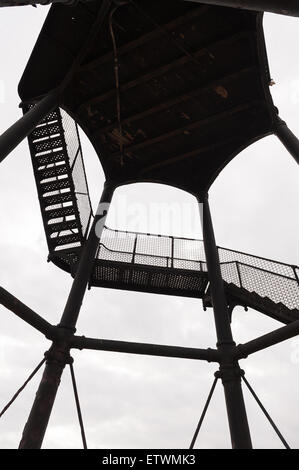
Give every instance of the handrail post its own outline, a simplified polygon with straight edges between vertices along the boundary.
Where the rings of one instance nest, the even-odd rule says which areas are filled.
[[[131,261],[133,265],[135,263],[136,249],[138,237],[138,234],[136,233],[134,241],[132,256],[132,261]]]
[[[240,288],[244,287],[242,285],[242,281],[240,269],[239,263],[238,261],[234,262],[236,263],[236,266],[239,280],[240,286]]]
[[[232,447],[238,449],[247,449],[252,448],[250,433],[241,384],[241,377],[243,372],[240,368],[238,362],[234,357],[236,347],[233,339],[223,281],[221,273],[218,251],[217,249],[209,206],[207,193],[201,193],[198,197],[203,233],[204,246],[212,299],[217,337],[217,346],[220,356],[220,368],[217,374],[222,380],[225,396],[229,424],[232,444]]]
[[[175,267],[174,266],[174,236],[171,236],[171,268]]]
[[[293,266],[294,276],[295,274],[295,278],[297,281],[299,287],[299,279],[296,269],[298,269],[297,266]]]

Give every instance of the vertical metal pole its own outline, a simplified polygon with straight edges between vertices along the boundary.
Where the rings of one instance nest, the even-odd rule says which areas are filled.
[[[58,91],[54,90],[47,95],[14,124],[0,136],[0,162],[25,138],[27,137],[42,120],[45,116],[51,112],[54,108],[58,106]]]
[[[92,226],[86,242],[83,248],[76,273],[68,299],[61,319],[60,326],[67,328],[75,328],[75,327],[89,279],[91,274],[100,237],[104,228],[105,222],[114,191],[116,186],[110,182],[106,182],[104,188]]]
[[[174,265],[174,238],[172,235],[171,240],[171,266],[173,269]]]
[[[43,376],[40,384],[26,425],[24,429],[22,438],[19,448],[24,449],[36,449],[41,447],[53,406],[60,381],[65,365],[70,362],[70,341],[74,334],[77,320],[90,276],[92,271],[100,237],[104,227],[104,224],[115,187],[112,183],[106,182],[104,188],[100,202],[87,240],[83,248],[79,263],[69,296],[60,322],[61,332],[61,339],[54,341],[47,355],[47,361]]]
[[[134,243],[132,257],[132,261],[131,261],[133,265],[135,263],[136,249],[138,237],[138,235],[136,232]]]
[[[222,380],[225,396],[229,424],[232,444],[232,447],[236,449],[247,449],[252,448],[250,433],[242,390],[241,385],[241,378],[242,372],[237,361],[233,357],[233,352],[235,349],[235,344],[233,340],[227,304],[221,272],[218,251],[216,244],[208,200],[208,193],[203,193],[198,198],[200,207],[203,232],[203,236],[205,252],[213,306],[217,338],[217,346],[218,350],[221,355],[220,368],[218,375]]]
[[[239,263],[240,262],[236,261],[236,266],[239,280],[240,288],[244,287],[242,285],[242,279],[240,269]]]
[[[299,140],[288,127],[286,123],[278,117],[276,122],[274,131],[275,133],[286,148],[296,161],[299,165]]]

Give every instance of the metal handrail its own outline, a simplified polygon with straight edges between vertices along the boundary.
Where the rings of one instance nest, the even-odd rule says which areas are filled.
[[[99,251],[97,257],[101,256],[100,251],[101,247],[112,254],[111,262],[117,262],[117,260],[113,260],[113,254],[120,254],[129,256],[128,263],[135,265],[155,265],[160,268],[181,269],[201,273],[207,273],[206,261],[202,259],[195,260],[190,257],[175,257],[175,240],[182,240],[202,242],[202,240],[189,238],[158,235],[152,235],[148,233],[119,230],[115,230],[105,227],[105,231],[99,245]],[[279,278],[294,282],[299,286],[297,267],[286,263],[282,263],[242,252],[230,250],[219,246],[217,250],[226,251],[236,254],[236,257],[242,255],[246,257],[246,261],[238,260],[220,261],[220,267],[233,266],[228,272],[223,272],[223,279],[226,284],[233,284],[237,287],[258,293],[262,290],[264,294],[277,303],[277,296],[272,297],[267,278],[271,281],[277,280],[279,286],[280,284]],[[147,253],[141,252],[137,249],[139,236],[151,238],[151,236],[168,240],[166,249],[170,256],[166,255]],[[110,234],[131,234],[132,250],[121,250],[108,247],[106,243],[109,242],[109,233],[113,243],[121,243],[117,236],[112,238]],[[287,305],[294,305],[294,309],[297,302],[297,292],[290,291],[290,295],[288,295],[288,284],[282,284],[281,291],[278,292],[278,300]],[[244,268],[248,268],[258,275],[260,272],[260,278],[252,274],[252,279],[244,272]],[[136,262],[138,255],[144,258],[141,263]],[[190,264],[180,267],[175,266],[181,262]],[[154,240],[154,246],[159,246],[159,240]],[[261,266],[260,260],[265,261],[265,267]],[[290,271],[283,275],[286,266]],[[281,273],[275,266],[282,266]],[[180,247],[179,254],[184,248]],[[152,247],[149,244],[149,251]],[[266,266],[268,262],[271,266]],[[272,264],[273,270],[270,269]],[[261,274],[265,274],[264,278]]]
[[[144,232],[136,231],[137,232],[131,231],[115,229],[112,229],[106,226],[103,227],[110,232],[118,233],[131,234],[141,235],[143,236],[163,238],[178,240],[182,240],[202,242],[203,244],[203,240],[201,239],[185,237],[180,237],[168,235],[164,235]],[[291,265],[287,263],[278,261],[244,252],[220,246],[218,246],[218,251],[219,249],[239,254],[246,256],[249,256],[253,258],[273,263],[291,268],[299,269],[299,266],[295,265]],[[196,261],[198,260],[187,259],[190,261]]]
[[[166,238],[172,240],[183,240],[203,242],[201,239],[197,239],[182,237],[176,237],[165,235],[161,235],[153,234],[142,232],[136,232],[121,230],[111,229],[106,226],[105,225],[105,229],[109,232],[129,234],[135,235],[135,242],[139,235],[152,237]],[[291,265],[286,263],[273,260],[259,256],[251,255],[251,254],[222,247],[218,245],[218,251],[219,249],[233,253],[240,254],[249,257],[277,264],[282,266],[286,266],[291,269],[294,273],[294,277],[297,278],[295,270],[299,268],[295,265]],[[199,263],[200,262],[205,263],[205,260],[198,260],[190,258],[179,258],[168,256],[158,255],[153,255],[145,253],[141,253],[136,251],[136,242],[133,251],[128,252],[123,250],[115,250],[108,248],[105,244],[105,248],[115,252],[131,254],[135,255],[137,254],[139,255],[150,256],[158,258],[173,258],[173,260],[182,260]],[[257,269],[271,273],[275,272],[273,272],[257,266],[237,260],[230,261],[226,261],[219,263],[221,264],[238,263],[250,266]],[[292,279],[291,277],[278,273],[275,274]]]
[[[164,260],[169,261],[187,261],[200,264],[201,268],[203,266],[202,265],[207,263],[205,261],[189,259],[185,258],[177,258],[175,257],[173,258],[169,256],[157,255],[153,255],[145,253],[142,253],[134,251],[124,251],[116,250],[109,248],[102,242],[100,242],[98,247],[102,246],[108,251],[114,253],[116,253],[128,255],[132,255],[132,258],[135,258],[136,255],[139,256],[147,257],[152,258],[161,258]],[[172,265],[173,269],[176,269]],[[201,271],[205,271],[202,268]],[[233,262],[228,262],[231,263],[235,263]]]
[[[118,229],[114,229],[110,228],[105,225],[104,228],[109,231],[112,232],[118,233],[133,234],[149,236],[150,237],[167,238],[171,239],[172,238],[180,240],[198,241],[202,241],[204,240],[194,238],[182,237],[175,237],[171,235],[164,235],[152,233],[136,231],[130,231]]]
[[[298,269],[299,269],[299,266],[293,265],[291,265],[287,263],[274,260],[256,255],[252,255],[252,254],[240,251],[227,248],[220,246],[218,246],[218,250],[220,249],[234,253],[240,254],[246,256],[248,256],[265,261],[281,265],[289,267],[294,267]]]
[[[297,281],[296,277],[292,278],[292,277],[277,273],[273,271],[267,270],[263,268],[251,265],[250,264],[238,261],[233,261],[233,263],[249,267],[255,269],[259,271],[266,272],[266,273],[280,277],[294,281]],[[223,263],[219,263],[222,264],[226,264],[225,262]],[[290,265],[286,265],[286,266],[291,267]]]
[[[201,268],[203,264],[206,264],[206,261],[202,260],[195,260],[193,259],[172,257],[160,255],[153,255],[145,253],[142,253],[134,251],[126,251],[122,250],[122,251],[109,248],[102,242],[100,242],[99,246],[103,246],[106,250],[113,253],[118,253],[120,254],[131,255],[134,259],[136,255],[151,258],[159,258],[164,260],[168,263],[169,260],[174,261],[187,261],[199,264]],[[235,260],[233,261],[228,261],[220,262],[220,266],[232,264],[232,265],[236,265],[239,279],[241,285],[242,285],[241,274],[238,269],[239,264],[240,265],[252,268],[258,271],[261,271],[273,275],[294,281],[298,281],[296,277],[294,278],[259,267],[246,263]],[[285,266],[292,267],[290,264]],[[177,269],[172,266],[174,270]],[[200,271],[204,271],[202,268]],[[133,259],[131,262],[134,263]]]

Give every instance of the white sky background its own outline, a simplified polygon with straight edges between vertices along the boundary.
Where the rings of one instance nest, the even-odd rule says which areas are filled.
[[[188,447],[211,385],[216,365],[193,361],[132,356],[113,353],[81,351],[73,353],[89,448],[184,448]],[[299,265],[298,247],[298,166],[277,139],[272,136],[257,143],[235,158],[219,176],[210,192],[210,201],[217,241],[219,245]],[[0,166],[0,210],[1,224],[0,247],[0,284],[53,324],[58,324],[71,284],[71,277],[46,261],[47,250],[27,142],[23,142]],[[94,288],[87,293],[78,324],[78,334],[95,337],[197,347],[215,347],[215,340],[212,310],[204,312],[199,300]],[[298,378],[299,356],[299,339],[295,339],[253,355],[241,363],[248,379],[293,448],[299,448],[299,387]],[[19,117],[17,86],[47,12],[47,7],[0,8],[0,132],[4,130]],[[276,105],[294,133],[299,135],[299,64],[298,59],[299,19],[266,14],[264,23],[271,74],[277,84],[271,90]],[[0,306],[0,409],[4,406],[40,360],[49,343],[36,332],[4,308]],[[66,368],[44,443],[44,448],[81,448],[81,442],[69,372]],[[42,374],[38,375],[0,421],[0,448],[16,448]],[[197,443],[200,448],[228,448],[230,443],[222,386],[219,382]],[[185,193],[165,186],[145,184],[126,187],[117,191],[113,204],[125,197],[128,204],[156,202],[171,202],[195,204],[194,198]],[[252,310],[237,308],[234,313],[233,327],[236,343],[244,342],[280,326],[280,324]],[[281,444],[255,403],[245,389],[245,395],[254,448],[280,448]],[[100,165],[90,145],[83,138],[85,159],[94,203],[102,191],[103,175]],[[152,222],[150,226],[140,227],[132,213],[125,224],[116,228],[140,229],[159,232],[158,220]],[[174,235],[201,237],[199,221],[186,233],[179,224],[173,230]]]

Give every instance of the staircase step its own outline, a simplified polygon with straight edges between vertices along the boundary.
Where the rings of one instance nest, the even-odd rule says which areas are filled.
[[[45,169],[38,170],[38,175],[41,181],[42,180],[48,178],[49,178],[66,174],[68,174],[69,168],[67,165],[63,164],[59,165],[56,165],[52,167],[48,168],[43,168]]]
[[[58,148],[63,147],[63,140],[61,136],[57,136],[57,137],[47,139],[42,141],[34,142],[32,144],[33,149],[34,153],[38,153],[50,150],[53,150]]]
[[[65,235],[53,238],[51,238],[52,242],[56,245],[54,246],[60,246],[69,244],[74,243],[81,242],[81,239],[80,234],[72,234],[70,235]]]
[[[48,196],[47,196],[42,199],[46,207],[49,206],[62,203],[67,202],[73,201],[73,196],[71,192],[63,192],[65,193],[60,193],[56,195]]]
[[[48,192],[49,192],[61,189],[65,189],[70,187],[70,182],[68,178],[64,178],[59,180],[47,183],[41,183],[41,188],[44,194]]]
[[[54,110],[48,114],[40,123],[41,124],[47,123],[56,120],[58,120],[60,116],[60,111],[58,110]]]
[[[35,139],[46,137],[51,135],[58,134],[61,132],[61,128],[57,121],[52,123],[44,125],[41,125],[35,128],[31,135],[32,138]]]
[[[78,228],[78,224],[77,220],[74,219],[74,220],[58,222],[52,224],[48,224],[47,226],[50,232],[52,233],[64,231]]]
[[[67,216],[74,215],[74,209],[73,205],[71,206],[64,207],[48,210],[45,211],[45,215],[48,220]]]
[[[50,152],[47,154],[41,155],[37,157],[35,157],[35,161],[36,160],[38,165],[46,165],[52,163],[61,162],[59,161],[64,161],[68,158],[67,157],[63,151],[57,151],[55,152]]]

